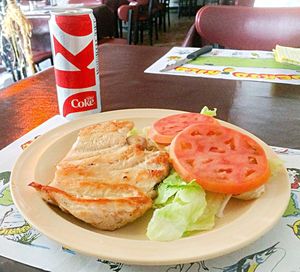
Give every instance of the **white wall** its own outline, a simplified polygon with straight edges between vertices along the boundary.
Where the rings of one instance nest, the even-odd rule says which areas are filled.
[[[300,6],[300,0],[256,0],[254,6],[257,7],[286,7],[290,6],[293,7]]]

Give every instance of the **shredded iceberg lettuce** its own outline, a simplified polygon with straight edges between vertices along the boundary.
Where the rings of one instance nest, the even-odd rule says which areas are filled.
[[[259,198],[265,191],[265,184],[264,184],[259,187],[253,190],[237,195],[233,195],[233,197],[238,199],[245,200],[250,200]],[[273,157],[269,159],[269,168],[270,166],[271,177],[273,177],[277,176],[280,171],[284,168],[284,163],[280,158],[276,157]]]
[[[278,157],[274,157],[269,159],[269,165],[271,173],[271,176],[276,176],[282,169],[283,167],[284,169],[284,161],[282,160]]]
[[[165,241],[171,241],[187,235],[192,231],[201,230],[208,230],[214,227],[215,223],[215,216],[222,205],[225,195],[210,193],[206,193],[197,182],[193,181],[186,183],[176,172],[172,171],[170,175],[158,186],[158,195],[154,202],[154,208],[156,208],[150,221],[147,228],[147,235],[150,240]]]
[[[235,195],[233,195],[233,197],[238,199],[245,200],[250,200],[259,198],[265,191],[265,186],[264,184],[259,187],[255,189],[241,194]]]
[[[211,110],[206,106],[204,106],[201,111],[200,113],[204,115],[206,115],[214,117],[217,115],[217,109],[215,108],[212,110]]]
[[[127,133],[127,137],[134,136],[141,136],[147,138],[148,138],[148,134],[149,134],[150,127],[149,126],[147,127],[143,127],[143,129],[139,130],[138,128],[134,127]]]
[[[134,136],[136,136],[140,134],[139,130],[135,127],[133,128],[127,133],[127,137]]]

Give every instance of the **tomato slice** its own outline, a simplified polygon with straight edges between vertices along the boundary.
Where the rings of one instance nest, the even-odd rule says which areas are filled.
[[[173,166],[180,176],[187,181],[195,180],[206,190],[214,192],[230,194],[240,194],[257,188],[266,182],[270,176],[270,171],[267,157],[264,150],[255,140],[244,134],[235,130],[219,125],[213,125],[195,124],[188,127],[177,135],[173,140],[170,146],[170,156]]]
[[[205,123],[218,124],[218,121],[212,117],[198,113],[181,113],[183,114],[178,114],[165,117],[158,120],[152,124],[149,134],[149,137],[154,141],[160,144],[170,144],[173,138],[180,132],[184,129],[192,124],[201,123]]]

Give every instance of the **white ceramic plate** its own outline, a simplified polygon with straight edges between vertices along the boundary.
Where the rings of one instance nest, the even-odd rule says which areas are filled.
[[[149,265],[161,265],[192,262],[217,257],[231,252],[243,247],[256,240],[271,229],[284,212],[290,197],[290,187],[286,171],[283,167],[279,174],[266,184],[266,192],[259,199],[252,201],[231,200],[225,210],[225,216],[217,220],[216,227],[210,231],[197,233],[189,237],[170,242],[149,241],[145,235],[147,224],[151,216],[151,211],[133,223],[113,232],[98,230],[55,208],[45,203],[34,189],[28,186],[29,182],[36,181],[43,184],[48,184],[54,176],[55,164],[63,158],[75,140],[79,129],[88,125],[108,120],[125,119],[134,121],[137,128],[148,126],[155,120],[167,115],[178,113],[178,111],[155,109],[129,109],[102,113],[88,116],[61,126],[41,136],[22,153],[14,167],[11,180],[11,190],[13,198],[15,204],[26,220],[43,234],[69,248],[82,253],[95,256],[103,259],[130,264]],[[241,131],[253,137],[263,145],[269,157],[276,156],[268,146],[252,135],[237,127],[224,122],[225,125]]]

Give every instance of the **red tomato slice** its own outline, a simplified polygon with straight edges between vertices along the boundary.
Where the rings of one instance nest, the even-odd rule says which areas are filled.
[[[170,147],[170,157],[175,169],[181,177],[187,181],[195,180],[206,190],[214,192],[230,194],[240,194],[257,188],[266,182],[270,176],[270,171],[267,157],[262,147],[254,140],[248,136],[237,131],[223,126],[196,124],[190,126],[178,134],[173,140]]]
[[[160,144],[170,144],[173,138],[180,132],[184,129],[192,124],[203,123],[218,124],[218,121],[212,117],[198,113],[181,113],[183,114],[178,114],[165,117],[158,120],[152,124],[149,134],[149,137],[154,141]]]

